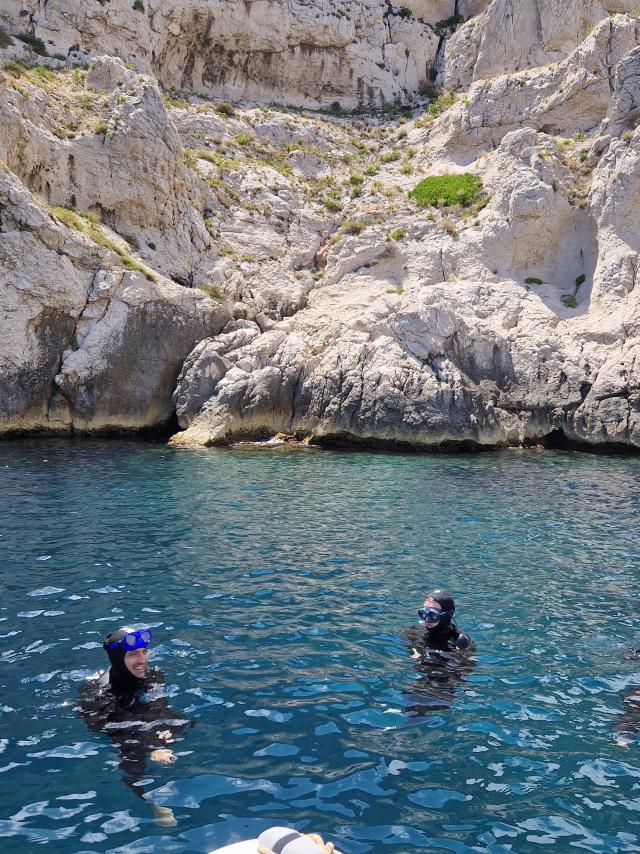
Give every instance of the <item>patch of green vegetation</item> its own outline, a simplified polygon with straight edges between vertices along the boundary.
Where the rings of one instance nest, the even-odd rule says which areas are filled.
[[[234,107],[230,104],[226,102],[222,102],[215,106],[215,112],[222,116],[230,118],[236,115]]]
[[[573,137],[574,141],[578,142],[579,141],[583,141],[585,138],[585,134],[582,132],[577,132]]]
[[[581,163],[585,162],[588,156],[588,152],[585,148],[579,152],[579,159]]]
[[[390,231],[388,235],[389,240],[397,241],[405,238],[407,234],[406,228],[397,228]]]
[[[575,308],[577,305],[577,301],[575,295],[563,295],[562,300],[566,308]]]
[[[31,73],[41,80],[45,80],[52,83],[56,78],[56,74],[50,69],[43,66],[37,66],[33,68]]]
[[[401,170],[400,170],[402,174],[408,175],[413,174],[413,167],[411,163],[410,162],[406,162],[402,165]]]
[[[155,281],[156,277],[150,269],[130,256],[123,248],[104,234],[99,227],[99,217],[96,212],[84,213],[75,211],[68,207],[55,205],[47,205],[49,213],[67,226],[87,235],[94,243],[117,254],[126,270],[141,272],[148,280]]]
[[[13,40],[3,27],[0,26],[0,49],[6,48],[14,44]]]
[[[253,136],[246,132],[238,132],[234,137],[235,141],[242,146],[246,146],[250,145],[253,140]]]
[[[363,176],[359,174],[351,174],[349,178],[349,184],[355,187],[359,187],[363,184],[364,180]]]
[[[172,94],[165,92],[163,95],[163,102],[166,108],[180,108],[184,109],[190,107],[190,102],[184,98],[180,98],[176,97]]]
[[[383,153],[380,159],[384,163],[388,163],[396,161],[400,158],[400,152],[394,148],[389,151]]]
[[[314,281],[318,281],[322,279],[324,276],[324,272],[323,270],[319,270],[314,267],[314,268],[311,269],[311,275]]]
[[[438,117],[456,103],[457,95],[453,92],[441,92],[436,99],[430,102],[427,109],[431,117],[436,118]]]
[[[528,277],[526,278],[525,279],[525,284],[530,285],[542,285],[544,281],[536,277]]]
[[[27,33],[15,35],[18,39],[29,46],[33,52],[41,56],[48,56],[46,46],[42,39],[39,38],[34,35]]]
[[[458,14],[454,14],[435,23],[435,29],[441,33],[452,29],[456,27],[461,23],[465,21],[464,17]]]
[[[222,302],[224,299],[224,295],[216,285],[212,284],[199,285],[198,288],[204,292],[212,299],[217,302]]]
[[[395,288],[390,288],[385,291],[388,294],[394,294],[399,295],[403,293],[404,293],[404,288],[400,285]]]
[[[454,175],[447,175],[431,176],[422,180],[409,194],[420,207],[460,205],[464,207],[480,202],[481,198],[482,185],[479,177],[471,173],[461,173]]]
[[[458,237],[459,234],[457,229],[456,224],[451,218],[443,218],[439,224],[440,229],[451,235],[454,239]]]
[[[135,251],[139,250],[140,246],[138,238],[132,234],[122,233],[121,236]]]
[[[133,4],[133,10],[143,13],[144,13],[145,9],[144,4],[141,0],[136,0]]]
[[[364,175],[369,176],[373,176],[379,173],[379,168],[375,165],[371,165],[369,166],[363,170]]]
[[[292,167],[284,155],[276,155],[272,156],[260,156],[259,161],[265,165],[275,169],[286,177],[290,177],[293,173]]]
[[[92,129],[93,133],[97,135],[106,135],[108,128],[108,123],[103,120],[98,120],[93,124]]]
[[[6,73],[13,77],[18,78],[28,71],[25,65],[19,61],[15,60],[10,60],[5,63],[2,70]]]
[[[71,78],[74,84],[79,88],[83,88],[86,81],[87,73],[85,69],[78,68],[74,68],[71,74]]]
[[[358,235],[364,231],[371,223],[366,220],[348,220],[342,224],[342,228],[343,232],[350,235]]]
[[[322,202],[327,209],[331,212],[337,213],[342,210],[342,204],[337,195],[331,194],[323,198]]]

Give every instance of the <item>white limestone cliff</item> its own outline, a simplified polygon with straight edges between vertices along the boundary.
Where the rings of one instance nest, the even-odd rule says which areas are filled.
[[[640,22],[626,0],[588,0],[568,14],[561,0],[402,4],[411,13],[369,0],[353,4],[188,2],[172,5],[152,0],[139,12],[122,3],[0,2],[0,19],[16,37],[25,30],[18,11],[53,53],[81,57],[86,70],[49,57],[39,58],[16,38],[0,52],[6,63],[0,86],[0,300],[2,311],[0,430],[140,428],[179,418],[174,444],[209,444],[285,432],[329,442],[390,442],[418,446],[490,446],[563,440],[592,445],[640,447],[637,290],[640,184]],[[429,93],[410,117],[377,113],[331,116],[236,102],[240,97],[279,103],[351,107],[414,98],[424,84],[440,41],[439,79],[458,93]],[[484,194],[475,206],[419,207],[407,194],[425,176],[465,171],[479,176]],[[203,82],[218,38],[224,67],[214,86]],[[297,62],[313,29],[314,57]],[[225,57],[232,40],[244,60],[229,64]],[[286,56],[295,60],[285,81],[278,64]],[[270,71],[254,61],[273,49]],[[155,77],[178,93],[162,94]],[[222,95],[234,105],[203,96]]]

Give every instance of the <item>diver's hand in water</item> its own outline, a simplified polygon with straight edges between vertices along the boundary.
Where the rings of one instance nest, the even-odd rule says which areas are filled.
[[[159,748],[152,751],[149,758],[154,762],[165,765],[176,763],[177,758],[173,751],[167,748]]]
[[[156,804],[153,804],[154,818],[156,824],[163,827],[173,827],[177,825],[177,821],[171,809],[167,807],[160,806]]]
[[[157,731],[156,735],[159,739],[168,743],[172,743],[174,739],[173,740],[171,730],[167,730]]]

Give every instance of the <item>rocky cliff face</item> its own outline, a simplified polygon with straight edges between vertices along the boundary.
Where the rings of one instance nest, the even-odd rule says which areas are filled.
[[[439,38],[428,25],[403,9],[379,0],[332,0],[328,4],[306,0],[181,0],[146,0],[135,3],[130,0],[49,0],[45,4],[36,0],[1,0],[0,13],[27,21],[32,32],[64,56],[80,61],[93,54],[111,54],[131,63],[137,70],[155,75],[164,87],[211,96],[265,100],[276,103],[316,108],[335,103],[346,109],[369,108],[418,92],[435,60]],[[421,0],[429,19],[453,14],[455,0]]]
[[[370,0],[354,3],[111,2],[0,3],[0,53],[5,61],[0,90],[0,314],[0,430],[147,427],[177,415],[180,426],[174,444],[208,444],[284,432],[330,441],[383,441],[425,447],[455,444],[490,446],[566,439],[596,445],[640,446],[638,259],[640,248],[640,23],[629,0],[577,2],[570,15],[561,0],[451,3],[423,0],[396,8]],[[359,108],[355,115],[293,111],[274,104],[332,106]],[[413,106],[393,113],[372,111],[372,106],[399,100]],[[430,199],[429,180],[445,175],[452,180]],[[426,178],[423,202],[409,193]],[[19,35],[39,50],[62,58],[38,57]],[[427,82],[437,68],[439,90]]]

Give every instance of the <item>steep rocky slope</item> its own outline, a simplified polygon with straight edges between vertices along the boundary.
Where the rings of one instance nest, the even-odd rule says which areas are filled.
[[[191,2],[104,3],[0,2],[0,19],[6,32],[0,102],[0,301],[2,316],[0,430],[152,426],[178,414],[177,444],[207,444],[286,431],[326,441],[385,441],[419,446],[498,445],[567,439],[597,445],[640,446],[637,305],[640,174],[640,12],[631,0],[588,0],[568,15],[561,1],[417,2],[394,8],[372,0],[355,4]],[[421,180],[470,173],[470,195],[426,199],[410,194]],[[269,70],[255,60],[266,38],[271,40]],[[314,59],[294,59],[313,31]],[[286,109],[282,103],[334,109],[334,114]],[[238,63],[216,52],[218,44],[234,45]],[[205,77],[217,56],[220,74]]]

